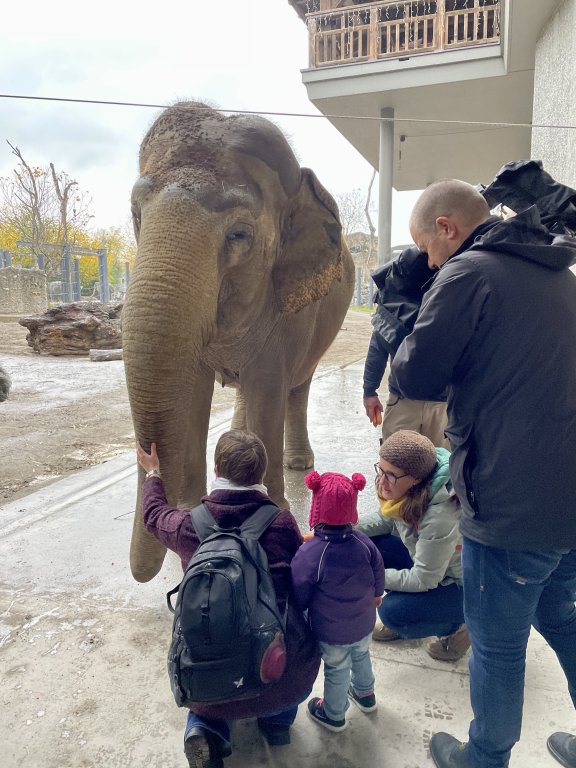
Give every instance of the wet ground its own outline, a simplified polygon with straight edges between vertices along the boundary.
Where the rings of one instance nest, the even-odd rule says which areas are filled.
[[[173,703],[165,667],[172,618],[165,606],[165,592],[179,581],[180,570],[175,556],[168,555],[161,573],[149,584],[136,584],[130,575],[127,559],[137,481],[132,450],[90,469],[75,473],[0,507],[0,631],[2,768],[185,768],[181,737],[186,714]],[[326,732],[308,719],[302,707],[294,726],[291,746],[270,748],[263,741],[253,721],[238,722],[233,729],[234,756],[225,761],[225,768],[313,766],[317,768],[427,768],[429,735],[443,729],[465,739],[470,715],[466,658],[453,665],[434,661],[424,652],[424,641],[402,641],[372,644],[379,710],[369,716],[351,708],[348,729],[339,735]],[[362,362],[346,366],[326,366],[311,385],[310,430],[318,470],[361,471],[370,479],[378,445],[378,434],[365,417],[358,394],[361,386]],[[554,730],[574,730],[574,713],[563,676],[549,647],[534,633],[528,648],[525,714],[522,740],[513,753],[511,768],[558,768],[545,746],[546,737]],[[304,472],[286,472],[287,492],[294,512],[304,527],[310,499],[302,481]],[[212,416],[208,456],[219,434],[229,426],[230,410]],[[360,511],[372,505],[370,482],[360,496]],[[313,695],[321,695],[322,678],[318,678]]]
[[[62,357],[42,356],[32,351],[26,341],[27,329],[17,323],[18,317],[0,315],[0,359],[12,378],[13,384],[10,399],[1,405],[0,413],[0,503],[4,504],[45,486],[74,471],[93,466],[120,454],[133,446],[133,430],[122,361],[92,362],[86,357]],[[349,311],[335,340],[323,357],[318,368],[319,373],[335,366],[350,364],[363,356],[368,346],[371,330],[369,315],[361,312]],[[215,385],[211,412],[218,414],[230,407],[234,400],[234,390]]]

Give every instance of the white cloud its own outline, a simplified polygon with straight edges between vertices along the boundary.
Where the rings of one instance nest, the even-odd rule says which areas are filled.
[[[7,94],[161,104],[192,98],[230,109],[315,114],[301,80],[300,69],[307,67],[308,44],[306,28],[286,0],[221,0],[217,3],[194,3],[170,0],[155,5],[103,0],[93,7],[87,22],[71,0],[61,0],[56,4],[32,0],[24,7],[12,3],[4,7],[0,37],[0,93]],[[96,226],[122,225],[129,212],[130,189],[136,178],[138,150],[141,139],[158,111],[153,109],[58,102],[0,99],[0,175],[7,175],[16,163],[5,140],[18,145],[27,161],[35,165],[53,164],[77,180],[81,188],[93,195]],[[323,184],[334,194],[356,188],[367,189],[372,169],[325,119],[276,117],[275,122],[287,133],[301,163],[313,169]],[[404,222],[408,210],[403,201],[407,193],[394,194],[393,241],[404,242],[409,238]]]

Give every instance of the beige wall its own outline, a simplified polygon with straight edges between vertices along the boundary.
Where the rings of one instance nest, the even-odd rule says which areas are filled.
[[[536,47],[533,125],[567,125],[576,126],[576,0],[564,0],[545,27]],[[532,134],[531,158],[543,161],[544,169],[558,181],[576,189],[576,129],[534,128]]]
[[[45,273],[36,269],[25,269],[14,267],[0,268],[0,314],[16,314],[44,312],[48,306],[47,298],[46,277]]]

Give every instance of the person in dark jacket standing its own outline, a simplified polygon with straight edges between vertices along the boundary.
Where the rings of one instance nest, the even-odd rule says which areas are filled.
[[[448,387],[448,435],[452,448],[450,466],[454,489],[462,505],[463,567],[465,618],[472,644],[470,687],[473,715],[467,743],[462,744],[449,734],[436,733],[430,741],[430,753],[439,768],[505,768],[521,729],[526,650],[531,624],[539,631],[557,655],[568,682],[569,693],[576,707],[576,376],[576,276],[568,269],[576,258],[576,239],[552,235],[542,224],[534,206],[505,221],[492,219],[486,201],[472,185],[449,179],[429,186],[417,201],[410,219],[411,236],[439,272],[426,294],[412,334],[400,346],[392,364],[393,384],[407,397],[425,399],[438,390]],[[557,732],[548,738],[549,751],[565,766],[576,768],[576,737]]]
[[[298,704],[308,696],[318,672],[320,657],[314,640],[291,596],[290,562],[303,540],[295,518],[288,510],[281,510],[259,540],[267,556],[279,607],[283,611],[288,601],[286,638],[287,666],[281,678],[266,688],[258,697],[226,703],[198,703],[189,711],[184,740],[184,750],[191,768],[223,768],[223,758],[231,754],[229,721],[257,717],[260,729],[270,745],[284,745],[290,743],[289,729],[297,715]],[[210,494],[202,499],[219,526],[226,528],[238,526],[263,505],[272,503],[262,482],[268,462],[264,445],[255,434],[231,429],[220,436],[215,449],[215,477]],[[184,570],[200,543],[192,523],[189,510],[174,508],[167,503],[156,448],[153,442],[150,455],[137,443],[137,460],[146,471],[143,489],[143,515],[146,528],[180,557]]]
[[[375,623],[375,607],[380,605],[384,588],[384,569],[381,555],[369,538],[351,527],[358,522],[357,493],[365,487],[366,479],[359,473],[354,473],[351,479],[341,474],[328,472],[321,475],[314,470],[304,478],[313,495],[308,524],[315,534],[301,546],[291,563],[295,599],[301,610],[307,610],[311,628],[318,641],[324,664],[324,698],[313,697],[308,703],[308,712],[312,719],[329,730],[339,732],[347,726],[345,714],[350,698],[365,714],[375,710],[374,680],[369,651],[372,630]]]
[[[367,416],[376,426],[382,421],[382,435],[383,441],[398,429],[411,429],[425,435],[438,447],[448,447],[444,435],[446,420],[446,405],[444,392],[433,400],[419,401],[403,397],[397,392],[390,392],[384,409],[377,392],[381,384],[388,361],[393,358],[401,342],[412,331],[421,303],[425,286],[433,277],[435,272],[427,266],[425,255],[415,246],[403,250],[396,259],[376,270],[372,277],[378,289],[376,297],[377,308],[372,320],[374,329],[370,341],[364,368],[363,387],[364,392],[363,401]]]

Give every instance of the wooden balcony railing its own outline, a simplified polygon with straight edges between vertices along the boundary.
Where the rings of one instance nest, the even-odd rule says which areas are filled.
[[[496,43],[500,42],[500,0],[418,0],[414,2],[383,1],[354,5],[352,0],[331,0],[331,4],[339,6],[306,14],[310,43],[310,68],[369,61]]]

